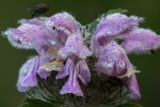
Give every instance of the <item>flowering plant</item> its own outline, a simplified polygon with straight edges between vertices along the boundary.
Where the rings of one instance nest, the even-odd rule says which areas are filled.
[[[141,97],[136,77],[136,73],[140,73],[131,62],[126,54],[135,53],[141,54],[146,53],[153,53],[160,45],[160,37],[154,32],[152,30],[139,27],[139,24],[145,20],[141,17],[133,16],[128,16],[125,14],[126,10],[117,9],[119,10],[113,10],[106,13],[101,16],[92,23],[85,26],[81,25],[72,15],[66,12],[57,13],[50,17],[39,17],[31,19],[22,19],[17,22],[21,25],[16,28],[10,28],[3,33],[5,36],[14,47],[22,49],[34,49],[37,53],[37,55],[28,59],[22,66],[20,70],[17,85],[18,92],[26,92],[26,101],[20,106],[25,107],[32,107],[37,103],[41,107],[44,105],[44,107],[49,106],[47,107],[59,106],[74,107],[90,105],[103,106],[118,106],[125,104],[131,100],[136,101],[140,99]],[[135,107],[140,105],[134,104]],[[127,107],[129,107],[129,103]]]

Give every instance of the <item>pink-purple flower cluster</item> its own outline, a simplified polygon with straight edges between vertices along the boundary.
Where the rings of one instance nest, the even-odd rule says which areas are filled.
[[[38,85],[37,80],[37,74],[43,79],[47,79],[50,75],[52,71],[57,71],[56,79],[68,78],[66,82],[62,87],[59,94],[65,94],[70,93],[74,94],[78,96],[84,96],[83,92],[81,89],[80,85],[86,85],[90,82],[91,76],[90,70],[86,61],[88,57],[93,57],[95,60],[96,71],[110,77],[115,77],[128,84],[129,92],[128,96],[132,99],[138,100],[141,97],[138,86],[135,73],[139,72],[135,68],[128,58],[127,54],[134,52],[135,53],[149,52],[156,49],[160,46],[160,36],[148,29],[140,28],[138,27],[139,23],[143,21],[143,18],[139,17],[133,16],[128,17],[127,15],[119,13],[113,13],[101,18],[93,34],[91,34],[90,47],[87,46],[84,41],[85,39],[85,30],[80,30],[84,28],[73,16],[66,12],[61,12],[63,13],[58,13],[50,17],[42,17],[30,19],[23,19],[19,21],[20,26],[16,28],[10,28],[6,31],[4,33],[12,45],[18,48],[31,49],[35,49],[38,54],[37,56],[31,58],[24,64],[20,70],[17,85],[18,90],[21,92],[25,92]],[[122,43],[117,44],[116,40],[121,38]]]

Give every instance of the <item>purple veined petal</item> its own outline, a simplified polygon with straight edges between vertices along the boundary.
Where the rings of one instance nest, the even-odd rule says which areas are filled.
[[[67,81],[60,91],[60,94],[65,94],[70,93],[74,94],[78,96],[84,96],[78,81],[77,78],[77,69],[74,70],[73,68],[70,72],[70,73],[69,77]]]
[[[81,61],[77,62],[77,66],[75,67],[79,67],[75,69],[79,69],[78,76],[81,81],[84,85],[87,85],[88,81],[89,83],[90,81],[91,76],[90,71],[87,64],[85,60],[79,60]]]
[[[127,35],[127,36],[124,41],[121,45],[126,51],[128,53],[134,52],[136,53],[140,53],[147,52],[151,50],[154,50],[160,47],[160,36],[159,36],[154,32],[148,29],[138,28],[136,29],[135,29]]]
[[[35,72],[38,68],[38,62],[37,64],[38,58],[39,57],[34,57],[30,59],[22,66],[22,68],[20,69],[17,85],[18,91],[23,92],[28,91],[30,88],[38,86],[37,85],[36,72]]]
[[[69,36],[64,47],[63,47],[58,51],[58,55],[63,59],[65,59],[70,56],[77,56],[82,59],[87,59],[85,58],[91,55],[91,53],[88,48],[84,45],[82,36],[80,32],[77,32]]]
[[[39,59],[39,67],[37,71],[36,72],[40,77],[40,78],[44,79],[48,79],[46,78],[50,76],[50,72],[45,71],[45,70],[40,68],[41,66],[50,62],[51,61],[48,56],[40,56]]]
[[[70,70],[71,72],[74,68],[74,61],[72,59],[68,58],[66,63],[62,71],[61,71],[56,75],[56,79],[61,79],[69,75],[70,74]]]
[[[143,21],[143,18],[140,18],[135,16],[131,16],[129,17],[124,14],[117,13],[111,14],[107,16],[103,19],[100,22],[97,27],[94,38],[98,41],[100,45],[103,45],[110,42],[111,41],[122,34],[125,33],[129,32],[133,27],[138,25],[138,23]]]
[[[47,17],[37,17],[39,18],[27,19],[22,19],[17,22],[20,24],[31,24],[35,25],[42,26],[47,19]]]
[[[126,75],[126,74],[130,68],[131,66],[131,64],[124,49],[119,45],[114,42],[112,42],[108,44],[105,48],[101,55],[99,56],[98,63],[96,65],[98,70],[99,70],[103,73],[109,76],[114,76],[116,77]]]
[[[128,82],[129,88],[129,92],[130,92],[128,96],[133,100],[138,100],[142,97],[141,96],[138,84],[136,77],[136,76],[134,73],[129,79],[129,84]]]

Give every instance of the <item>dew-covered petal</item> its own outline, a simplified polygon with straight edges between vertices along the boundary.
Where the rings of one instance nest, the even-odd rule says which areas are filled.
[[[124,14],[116,13],[112,14],[111,14],[107,16],[103,19],[100,22],[97,27],[95,34],[95,39],[100,43],[98,44],[103,45],[110,42],[112,40],[124,33],[129,32],[133,27],[138,25],[139,22],[143,21],[143,18],[140,18],[135,16],[131,16],[129,17]]]
[[[30,37],[25,34],[26,33],[21,30],[20,29],[20,28],[15,29],[17,28],[10,28],[2,34],[6,35],[5,36],[6,38],[7,36],[7,38],[11,44],[13,46],[19,48],[32,49],[33,47],[31,45],[32,42],[30,41],[32,41]]]
[[[49,32],[56,31],[57,31],[59,35],[58,37],[60,41],[62,44],[63,45],[64,45],[68,37],[69,36],[73,33],[77,31],[78,27],[78,25],[74,17],[68,13],[66,12],[61,12],[63,13],[58,13],[50,17],[45,21],[45,25],[46,29],[48,29]]]
[[[48,33],[48,31],[43,28],[43,27],[31,24],[23,24],[17,28],[13,28],[9,29],[6,31],[4,33],[13,46],[20,48],[34,48],[40,55],[44,55],[50,48],[51,42],[48,41],[51,41],[57,42],[57,37],[56,39],[57,34],[56,32],[51,34],[52,33]],[[56,43],[55,44],[56,46]]]
[[[78,96],[83,96],[83,93],[80,86],[77,78],[77,72],[78,74],[77,70],[77,66],[75,70],[73,69],[70,70],[70,74],[68,80],[67,81],[60,91],[60,94],[65,94],[70,93],[74,94]]]
[[[124,49],[119,45],[114,42],[112,42],[108,44],[105,48],[101,55],[99,57],[97,65],[96,65],[98,70],[109,76],[116,76],[116,77],[125,75],[130,68],[131,66],[130,62]]]
[[[62,71],[61,71],[56,75],[56,79],[61,79],[69,75],[70,74],[70,70],[71,72],[74,68],[73,69],[74,65],[74,61],[72,59],[68,58],[66,63]]]
[[[68,13],[66,12],[61,12],[63,13],[58,13],[48,18],[45,23],[46,23],[46,25],[56,29],[57,30],[63,31],[64,32],[68,34],[73,33],[77,31],[77,23],[74,17]]]
[[[38,57],[34,57],[30,59],[21,67],[21,68],[19,72],[19,75],[17,85],[18,91],[23,92],[28,91],[30,88],[38,86],[37,85],[36,73],[35,71],[37,70],[38,66]]]
[[[79,70],[78,75],[79,78],[84,85],[87,85],[88,81],[89,83],[90,81],[91,76],[90,71],[87,64],[85,60],[81,60],[77,62],[77,66],[75,66],[79,68],[75,68]]]
[[[136,77],[136,76],[134,73],[129,79],[129,84],[128,82],[129,88],[129,97],[133,100],[138,100],[142,97],[141,96],[138,84]]]
[[[154,50],[160,47],[160,36],[159,36],[154,32],[148,29],[138,28],[136,29],[135,29],[127,35],[127,36],[124,41],[121,45],[127,52],[127,53],[136,52],[134,53],[149,52],[150,50]]]
[[[73,55],[78,57],[82,59],[87,59],[85,58],[91,55],[91,53],[84,43],[83,44],[83,39],[81,33],[79,32],[77,32],[69,36],[64,47],[61,48],[58,52],[59,57],[62,57],[60,58],[65,59],[70,56],[74,56]]]

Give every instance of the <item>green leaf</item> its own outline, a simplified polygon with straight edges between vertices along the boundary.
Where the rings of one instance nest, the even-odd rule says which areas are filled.
[[[130,103],[123,104],[117,107],[143,107],[143,106],[137,103],[129,102]]]
[[[37,99],[27,99],[25,100],[24,100],[20,106],[21,107],[62,107],[60,105],[56,104],[51,104]]]

